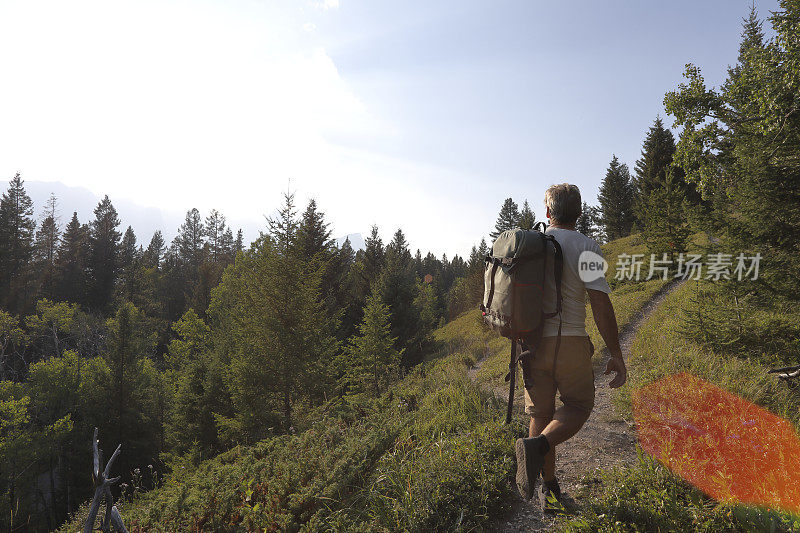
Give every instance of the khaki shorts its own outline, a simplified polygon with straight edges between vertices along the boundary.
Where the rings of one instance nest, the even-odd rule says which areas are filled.
[[[551,418],[555,411],[555,399],[556,391],[560,392],[560,399],[564,404],[589,412],[593,409],[595,392],[594,379],[594,372],[591,359],[594,348],[588,336],[562,336],[554,370],[554,354],[557,337],[543,337],[534,357],[525,359],[523,373],[527,377],[525,394],[525,412],[536,418]]]

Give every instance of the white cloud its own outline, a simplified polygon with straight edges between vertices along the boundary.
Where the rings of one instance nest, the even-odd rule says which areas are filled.
[[[326,133],[367,131],[371,126],[371,117],[341,77],[325,49],[297,43],[298,36],[286,34],[288,25],[267,16],[255,23],[242,16],[219,9],[185,9],[173,4],[51,3],[44,9],[28,3],[4,4],[0,12],[0,68],[14,83],[0,84],[0,146],[0,170],[21,169],[32,179],[58,179],[70,184],[87,186],[96,192],[124,195],[142,203],[205,205],[220,202],[265,212],[275,201],[270,192],[283,189],[289,176],[305,174],[332,149],[325,140]]]
[[[301,206],[312,196],[326,212],[336,234],[367,231],[376,222],[387,239],[401,225],[414,246],[442,251],[441,235],[429,229],[445,217],[458,220],[454,209],[471,209],[457,182],[462,176],[369,152],[356,146],[359,140],[397,135],[393,129],[374,116],[343,77],[326,49],[302,27],[302,13],[259,3],[259,11],[237,12],[227,2],[204,7],[159,1],[122,3],[95,2],[0,2],[0,70],[9,82],[0,84],[0,178],[10,178],[18,169],[26,180],[59,181],[144,205],[180,212],[192,207],[220,209],[230,219],[251,219],[254,226],[264,227],[263,215],[274,212],[290,179]],[[473,229],[465,227],[457,251],[468,250]],[[455,195],[461,199],[445,208],[435,199]],[[355,146],[345,148],[333,140],[348,139]],[[339,3],[328,0],[325,4],[334,9]]]
[[[308,32],[314,32],[316,29],[316,24],[308,22],[303,25],[303,29]]]

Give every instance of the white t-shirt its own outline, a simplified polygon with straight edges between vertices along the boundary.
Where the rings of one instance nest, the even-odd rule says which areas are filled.
[[[563,252],[562,297],[562,336],[586,336],[585,324],[586,312],[586,289],[595,289],[609,294],[611,290],[604,276],[589,282],[584,282],[579,275],[578,268],[580,254],[585,251],[591,251],[602,256],[602,251],[596,241],[576,231],[558,228],[547,228],[546,234],[554,236],[561,247]],[[543,304],[545,313],[553,312],[556,308],[556,294],[555,285],[548,284],[543,295]],[[556,316],[545,320],[543,336],[557,336],[560,317]],[[548,259],[548,272],[552,272],[553,264],[552,259]]]

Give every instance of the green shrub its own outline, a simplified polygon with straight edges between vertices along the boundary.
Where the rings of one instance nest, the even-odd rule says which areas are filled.
[[[598,472],[584,479],[585,488],[579,496],[585,501],[580,516],[568,520],[561,525],[562,531],[579,532],[664,532],[683,531],[708,532],[731,531],[742,532],[759,531],[770,532],[799,530],[800,521],[788,515],[764,509],[715,502],[675,476],[659,464],[648,458],[640,456],[639,464],[633,468],[603,473]]]

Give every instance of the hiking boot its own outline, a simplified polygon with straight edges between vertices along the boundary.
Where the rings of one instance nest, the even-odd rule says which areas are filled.
[[[547,444],[546,440],[542,443],[544,437],[540,436],[531,438],[517,439],[515,446],[517,462],[517,467],[516,482],[518,490],[523,499],[527,501],[533,496],[534,488],[544,463],[544,459],[546,452],[542,450]]]
[[[559,503],[561,498],[561,491],[557,478],[550,481],[543,481],[536,490],[541,508],[544,513],[553,513],[557,511],[560,506],[556,504]]]

